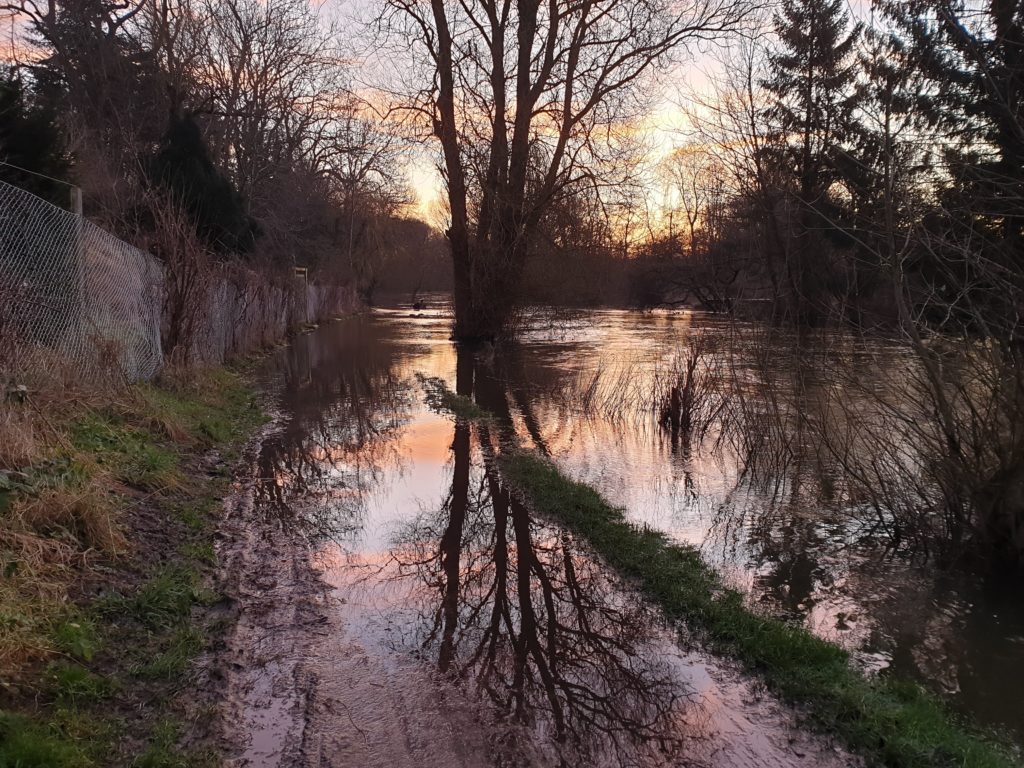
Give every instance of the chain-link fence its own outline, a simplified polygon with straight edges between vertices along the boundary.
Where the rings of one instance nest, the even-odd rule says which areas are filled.
[[[165,363],[160,334],[173,330],[174,321],[164,313],[169,273],[160,261],[117,238],[88,221],[16,187],[0,182],[0,369],[12,357],[16,366],[41,368],[55,361],[87,374],[116,372],[130,380],[151,379]],[[357,301],[350,287],[310,285],[305,278],[272,277],[237,265],[214,265],[198,282],[193,321],[194,331],[177,354],[187,362],[221,363],[233,356],[278,342],[292,327],[353,309]]]
[[[192,358],[200,362],[220,363],[236,355],[271,345],[279,340],[292,328],[352,310],[357,303],[353,291],[348,287],[307,284],[305,278],[271,282],[264,276],[247,269],[225,267],[206,289],[203,332],[195,341]]]
[[[158,261],[79,216],[55,206],[19,188],[0,182],[0,338],[5,342],[4,355],[17,355],[22,363],[55,351],[60,359],[85,372],[117,368],[128,379],[150,379],[162,364],[160,326],[163,271]]]
[[[0,368],[39,369],[58,362],[82,373],[117,374],[131,380],[152,379],[164,364],[163,333],[181,341],[164,309],[174,269],[80,217],[0,180]],[[176,354],[184,361],[215,363],[279,341],[295,326],[352,309],[357,304],[351,288],[313,285],[302,279],[268,275],[240,265],[210,265],[198,283],[191,334]]]

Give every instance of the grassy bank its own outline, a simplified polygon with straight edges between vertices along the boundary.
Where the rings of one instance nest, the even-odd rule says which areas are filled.
[[[219,599],[209,588],[215,561],[213,538],[221,501],[229,486],[229,469],[243,443],[264,420],[241,374],[220,369],[169,377],[159,386],[142,385],[113,392],[16,392],[0,405],[0,768],[118,765],[146,768],[216,765],[216,755],[203,746],[204,726],[211,718],[194,691],[193,660],[218,634],[217,622],[206,609]]]
[[[1009,751],[964,726],[934,697],[916,685],[886,678],[868,679],[851,667],[847,653],[798,626],[757,614],[746,607],[740,592],[724,588],[714,570],[693,549],[670,542],[663,534],[631,524],[592,488],[565,477],[554,465],[533,453],[511,452],[502,459],[503,474],[529,501],[534,511],[561,522],[584,538],[608,564],[636,585],[672,619],[685,622],[713,651],[733,657],[758,674],[783,698],[800,705],[815,725],[837,735],[871,763],[903,768],[932,767],[996,768],[1016,764]]]

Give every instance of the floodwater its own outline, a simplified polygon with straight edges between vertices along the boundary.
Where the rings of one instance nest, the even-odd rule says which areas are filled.
[[[501,479],[492,459],[510,440],[543,451],[571,475],[596,486],[631,517],[696,546],[760,609],[800,621],[847,648],[873,674],[901,674],[923,680],[977,719],[1024,735],[1024,706],[1013,687],[1024,671],[1024,612],[1019,601],[973,578],[942,575],[926,562],[880,546],[849,511],[827,468],[761,459],[756,468],[710,426],[702,440],[683,442],[658,425],[649,394],[655,380],[696,332],[736,345],[734,331],[696,314],[597,311],[529,330],[515,350],[458,351],[448,339],[450,323],[444,307],[421,312],[400,307],[331,323],[298,339],[268,366],[265,379],[280,416],[266,431],[253,458],[254,480],[239,487],[221,554],[241,608],[225,673],[230,725],[239,766],[628,765],[768,766],[857,764],[828,740],[802,732],[794,715],[726,663],[708,657],[601,566],[579,539],[527,510]],[[424,379],[435,376],[498,416],[483,426],[430,409]]]

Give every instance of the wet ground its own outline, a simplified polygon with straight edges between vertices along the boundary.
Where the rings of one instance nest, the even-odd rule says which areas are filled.
[[[254,449],[252,478],[238,484],[220,555],[240,616],[224,659],[233,764],[241,766],[628,765],[850,765],[850,758],[827,741],[800,731],[794,715],[724,663],[704,655],[601,567],[580,541],[529,512],[505,485],[491,461],[506,440],[531,444],[626,508],[629,515],[702,547],[732,582],[748,590],[751,602],[806,621],[815,631],[845,644],[871,669],[920,676],[986,716],[972,685],[984,686],[996,700],[990,722],[1006,724],[1012,678],[996,670],[1024,669],[1024,618],[997,593],[986,604],[984,587],[936,579],[928,567],[866,551],[849,521],[824,505],[814,513],[793,503],[799,473],[787,467],[786,493],[767,493],[727,451],[705,452],[666,437],[643,404],[646,381],[701,320],[689,314],[592,313],[583,319],[535,329],[515,352],[456,353],[445,311],[417,313],[401,308],[330,324],[298,340],[270,364],[264,376],[279,415]],[[492,425],[473,425],[429,409],[422,377],[439,377],[499,416]],[[593,375],[611,371],[616,384],[596,386]]]

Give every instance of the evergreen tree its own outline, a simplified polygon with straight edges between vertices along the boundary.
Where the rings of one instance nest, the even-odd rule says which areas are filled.
[[[126,163],[118,170],[126,174],[135,168],[139,151],[150,151],[159,140],[164,129],[170,83],[165,73],[161,72],[156,51],[144,47],[137,34],[127,34],[128,25],[143,4],[126,4],[118,0],[76,0],[51,4],[47,13],[29,15],[26,22],[32,36],[47,54],[30,64],[35,81],[55,100],[60,100],[65,111],[73,113],[76,126],[89,132],[89,141],[103,147],[111,158],[118,157]]]
[[[851,29],[843,0],[785,0],[775,18],[775,26],[781,49],[770,56],[771,76],[763,85],[777,98],[769,116],[774,126],[786,139],[790,165],[798,180],[801,201],[813,206],[837,177],[837,156],[853,132],[856,91],[857,62],[853,54],[861,29],[859,23]]]
[[[227,178],[214,166],[198,126],[192,117],[172,114],[163,145],[150,163],[149,172],[150,182],[169,194],[186,211],[196,228],[197,234],[214,250],[221,253],[245,253],[251,250],[259,233],[258,224],[248,215],[242,197]]]
[[[947,293],[969,299],[974,312],[983,305],[1000,306],[1001,317],[990,316],[986,322],[990,334],[993,322],[1016,335],[1017,319],[1024,307],[1006,305],[1011,284],[1018,304],[1024,295],[1024,6],[1016,0],[993,0],[981,7],[958,0],[913,0],[887,3],[887,11],[914,47],[929,88],[918,104],[942,136],[950,184],[940,198],[946,248],[943,258],[960,262],[959,268],[942,271],[961,276],[970,271],[975,290],[966,292],[956,285],[942,286]],[[979,272],[979,265],[1000,265],[999,275],[986,267],[998,285]],[[987,299],[979,295],[979,289],[993,294]]]
[[[837,166],[848,194],[850,227],[857,245],[858,253],[855,265],[860,296],[876,295],[885,279],[891,280],[899,269],[899,245],[918,213],[921,202],[918,185],[931,162],[930,149],[920,141],[923,124],[917,105],[923,86],[913,53],[904,40],[887,30],[868,29],[858,59],[861,73],[857,101],[858,120],[849,152],[839,154]],[[888,315],[893,311],[888,300],[881,309]]]
[[[820,232],[841,233],[835,225],[843,219],[844,211],[830,191],[834,183],[841,180],[842,155],[855,134],[855,120],[857,63],[853,53],[862,28],[857,24],[851,28],[843,0],[784,0],[774,19],[780,48],[769,57],[770,77],[762,84],[775,98],[767,116],[783,148],[777,162],[792,181],[798,210],[795,225],[795,242],[786,266],[798,321],[816,321],[825,291],[837,292],[833,270],[821,254]]]
[[[68,203],[68,186],[43,177],[65,179],[69,172],[69,160],[64,147],[56,113],[48,103],[27,93],[22,78],[12,72],[0,78],[0,180],[25,189],[65,208]]]

